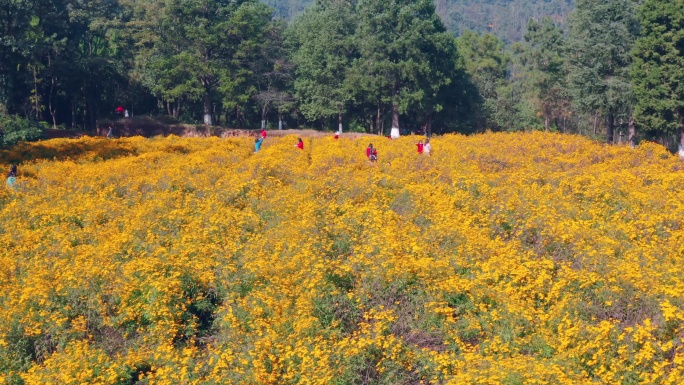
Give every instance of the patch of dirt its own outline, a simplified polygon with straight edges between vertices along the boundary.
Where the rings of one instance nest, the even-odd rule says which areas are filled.
[[[150,118],[144,117],[137,117],[128,119],[122,119],[115,121],[102,121],[98,123],[96,135],[101,136],[107,136],[110,127],[112,127],[114,136],[119,137],[142,136],[146,137],[176,135],[182,137],[208,137],[215,136],[224,138],[231,137],[255,137],[259,135],[260,129],[239,129],[217,126],[194,125],[184,124],[166,124]],[[275,137],[281,137],[291,135],[302,137],[317,137],[334,136],[333,132],[324,132],[308,129],[295,129],[291,130],[267,130],[268,136]],[[360,133],[343,133],[340,137],[354,139],[365,136],[375,136],[370,134]],[[81,136],[86,133],[80,133]]]
[[[73,130],[48,129],[47,129],[43,133],[45,139],[68,138],[79,138],[88,134],[85,132]]]

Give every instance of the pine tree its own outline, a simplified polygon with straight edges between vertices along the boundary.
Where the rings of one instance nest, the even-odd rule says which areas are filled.
[[[577,8],[570,21],[569,57],[570,63],[570,82],[574,98],[580,110],[593,113],[597,112],[606,116],[606,143],[613,143],[616,116],[628,113],[632,98],[632,92],[628,74],[631,63],[630,51],[638,32],[638,23],[635,16],[636,4],[635,0],[607,0],[603,1],[587,0],[577,0]]]
[[[637,123],[650,131],[662,134],[674,134],[678,135],[679,155],[684,158],[684,0],[647,0],[638,13],[641,24],[641,36],[637,39],[633,53],[634,62],[631,73],[636,96],[635,117]]]
[[[480,34],[467,29],[457,40],[459,57],[465,70],[470,76],[477,89],[478,95],[470,95],[471,99],[477,99],[479,107],[475,113],[474,119],[475,130],[481,132],[487,129],[502,129],[505,127],[497,122],[497,114],[499,110],[500,98],[499,92],[501,87],[506,86],[507,67],[510,60],[505,50],[503,41],[491,34]],[[505,119],[510,121],[510,116]]]
[[[533,93],[533,98],[544,119],[544,127],[547,132],[550,128],[552,119],[557,120],[567,117],[569,101],[568,89],[566,82],[567,78],[565,54],[565,41],[563,31],[549,18],[545,18],[540,22],[531,19],[524,37],[525,42],[522,54],[522,62],[528,69],[529,82]]]

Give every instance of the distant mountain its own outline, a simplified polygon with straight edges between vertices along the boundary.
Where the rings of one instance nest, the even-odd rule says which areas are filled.
[[[574,8],[574,0],[436,0],[437,11],[449,29],[458,34],[462,33],[466,28],[480,32],[490,32],[498,36],[507,42],[518,41],[522,39],[528,23],[530,19],[540,19],[547,16],[551,17],[556,21],[563,24],[567,21],[567,17]]]
[[[527,24],[530,19],[539,19],[548,16],[561,23],[565,23],[568,15],[574,8],[574,0],[435,0],[437,12],[442,18],[446,26],[457,35],[468,29],[480,32],[490,32],[498,36],[507,42],[514,42],[522,39]],[[312,4],[313,0],[261,0],[276,9],[276,16],[287,19],[291,19],[302,13],[306,7]]]

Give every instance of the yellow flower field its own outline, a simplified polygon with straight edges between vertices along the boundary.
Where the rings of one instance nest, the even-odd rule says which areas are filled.
[[[305,151],[295,149],[295,137],[268,138],[259,154],[253,154],[253,139],[207,139],[155,138],[55,140],[22,145],[0,154],[3,164],[19,162],[19,179],[14,189],[0,188],[0,383],[17,384],[684,384],[684,164],[659,146],[609,147],[575,136],[529,133],[442,137],[432,140],[433,157],[417,155],[413,138],[373,138],[381,161],[373,166],[364,155],[369,139],[305,138]]]

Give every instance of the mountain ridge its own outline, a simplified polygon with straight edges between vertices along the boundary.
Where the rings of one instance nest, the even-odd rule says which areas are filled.
[[[574,0],[435,0],[436,11],[442,19],[446,27],[456,35],[460,35],[467,29],[483,33],[488,32],[497,36],[507,43],[511,43],[522,40],[527,25],[529,20],[550,17],[560,24],[565,24],[568,16],[574,9]],[[313,0],[260,0],[264,3],[274,8],[276,17],[291,20],[302,14],[307,7],[313,4]]]

